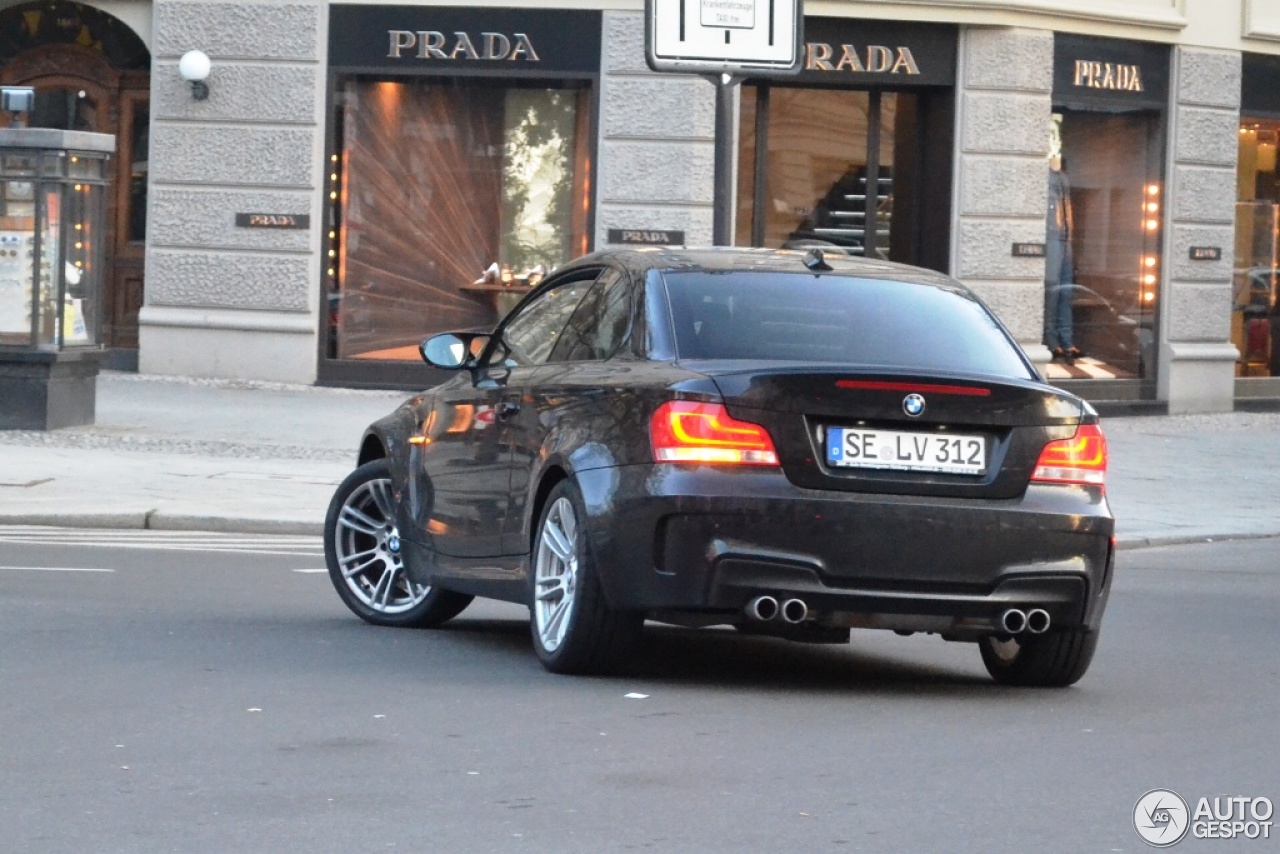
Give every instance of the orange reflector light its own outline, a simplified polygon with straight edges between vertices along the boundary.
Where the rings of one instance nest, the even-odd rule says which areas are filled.
[[[1079,426],[1075,435],[1068,439],[1053,441],[1044,446],[1032,476],[1032,481],[1054,483],[1104,485],[1107,465],[1107,451],[1105,438],[1099,425],[1087,424]]]
[[[771,437],[763,426],[731,418],[723,404],[692,401],[669,401],[658,408],[651,419],[650,430],[655,462],[688,462],[743,465],[778,465],[778,459]]]

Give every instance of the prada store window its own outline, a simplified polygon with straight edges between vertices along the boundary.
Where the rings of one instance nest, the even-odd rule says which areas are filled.
[[[1277,150],[1280,145],[1280,120],[1244,118],[1240,127],[1233,288],[1232,340],[1238,350],[1237,375],[1252,377],[1280,376],[1280,304],[1277,299],[1280,280],[1280,256],[1277,251],[1280,232],[1280,176],[1277,172]]]
[[[540,80],[518,85],[505,81],[439,77],[381,81],[355,76],[338,79],[333,110],[335,137],[327,190],[331,206],[326,282],[328,311],[327,354],[329,359],[419,362],[418,343],[438,331],[490,327],[550,270],[588,249],[590,87],[584,82]]]
[[[1156,352],[1155,314],[1159,301],[1164,194],[1161,182],[1161,119],[1156,111],[1075,111],[1063,109],[1051,115],[1050,156],[1045,171],[1048,193],[1045,228],[1044,342],[1053,355],[1046,371],[1048,379],[1153,379]]]
[[[899,160],[895,157],[900,119],[915,96],[896,92],[815,89],[743,85],[741,101],[738,202],[736,244],[773,247],[829,246],[851,255],[900,260],[894,248],[894,183]]]

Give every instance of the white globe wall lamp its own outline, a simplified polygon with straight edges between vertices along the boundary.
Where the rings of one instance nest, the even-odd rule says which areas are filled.
[[[211,70],[211,61],[207,54],[199,50],[193,50],[186,52],[179,60],[179,73],[184,80],[190,83],[194,100],[201,101],[206,100],[210,92],[206,82]]]

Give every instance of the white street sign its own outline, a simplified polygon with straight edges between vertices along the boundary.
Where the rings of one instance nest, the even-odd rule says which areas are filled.
[[[803,18],[801,0],[646,0],[648,64],[656,71],[675,71],[693,73],[731,73],[737,71],[770,71],[777,73],[798,71],[801,63],[801,34]]]

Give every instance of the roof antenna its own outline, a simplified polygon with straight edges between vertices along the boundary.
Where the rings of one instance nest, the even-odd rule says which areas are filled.
[[[823,252],[821,248],[814,247],[806,251],[803,257],[803,262],[806,267],[813,271],[829,271],[833,269],[825,260]]]

